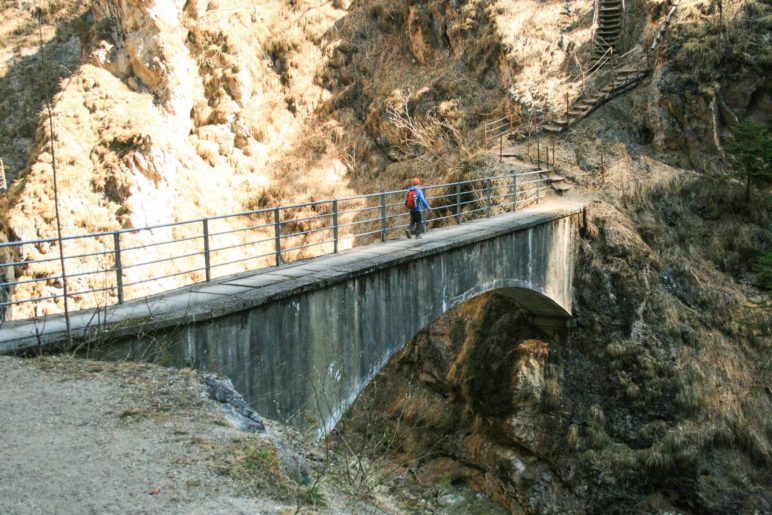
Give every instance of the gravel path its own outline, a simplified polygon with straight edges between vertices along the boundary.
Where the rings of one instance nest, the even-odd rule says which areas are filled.
[[[211,450],[219,444],[224,448],[244,434],[229,425],[220,405],[206,397],[206,388],[197,374],[135,364],[111,364],[52,358],[30,361],[0,357],[0,514],[44,513],[273,513],[288,510],[287,504],[247,496],[248,484],[218,469]]]

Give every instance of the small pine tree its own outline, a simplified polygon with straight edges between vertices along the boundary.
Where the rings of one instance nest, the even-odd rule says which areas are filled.
[[[746,191],[745,195],[746,201],[750,199],[750,185],[752,180],[767,182],[772,181],[772,140],[769,136],[767,127],[748,120],[734,127],[734,136],[726,141],[724,146],[733,167],[736,171],[744,175],[746,179]]]
[[[758,285],[767,290],[772,290],[772,252],[766,252],[760,256],[754,265],[754,270],[759,274],[758,281]]]

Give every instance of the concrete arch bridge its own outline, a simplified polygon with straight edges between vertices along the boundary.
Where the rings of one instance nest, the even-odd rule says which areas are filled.
[[[168,362],[210,370],[229,377],[260,414],[306,428],[330,429],[379,370],[412,337],[452,307],[483,292],[498,291],[513,298],[531,313],[536,325],[564,329],[572,314],[572,285],[577,246],[577,231],[583,222],[584,206],[567,200],[552,200],[531,208],[432,231],[419,240],[409,239],[395,240],[251,273],[223,278],[143,300],[132,301],[100,312],[89,310],[72,314],[73,331],[80,340],[97,342],[109,335],[112,344],[99,346],[99,353],[144,360],[152,353]],[[30,322],[0,327],[0,352],[23,352],[65,340],[64,321],[52,316],[43,328]]]

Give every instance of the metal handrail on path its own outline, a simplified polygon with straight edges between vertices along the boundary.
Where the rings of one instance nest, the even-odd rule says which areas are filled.
[[[68,296],[82,308],[113,305],[191,284],[208,282],[216,278],[322,255],[403,235],[409,221],[409,213],[404,205],[406,190],[401,189],[370,194],[323,200],[155,225],[63,237],[60,241],[67,271]],[[449,223],[459,224],[478,218],[515,210],[540,201],[547,186],[541,170],[427,186],[423,188],[431,207],[427,223],[435,227]],[[63,274],[59,265],[59,241],[56,237],[0,243],[0,251],[14,258],[0,264],[0,277],[9,277],[8,268],[25,270],[24,280],[6,279],[0,282],[0,291],[6,290],[0,310],[20,309],[21,315],[4,318],[23,319],[61,312]]]

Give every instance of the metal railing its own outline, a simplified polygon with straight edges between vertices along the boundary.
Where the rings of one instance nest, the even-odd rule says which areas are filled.
[[[409,213],[404,206],[406,189],[310,202],[136,228],[62,237],[61,244],[67,271],[68,297],[78,309],[112,305],[191,284],[208,282],[215,278],[336,252],[402,235],[409,222]],[[0,255],[16,257],[0,263],[0,301],[0,312],[6,311],[4,319],[23,319],[62,312],[64,278],[59,263],[59,241],[56,237],[35,240],[0,243]],[[535,171],[428,186],[424,190],[431,207],[425,223],[435,227],[450,223],[459,224],[469,220],[514,210],[540,200],[547,186],[541,171]],[[22,272],[19,280],[13,279],[9,269]]]

